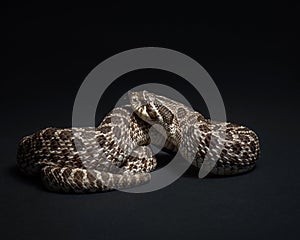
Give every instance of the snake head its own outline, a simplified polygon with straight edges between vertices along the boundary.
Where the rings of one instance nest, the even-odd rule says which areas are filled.
[[[157,122],[156,121],[158,117],[157,113],[155,109],[156,98],[155,94],[149,92],[144,90],[145,91],[131,92],[128,93],[131,106],[133,110],[139,117],[145,121],[153,124]]]

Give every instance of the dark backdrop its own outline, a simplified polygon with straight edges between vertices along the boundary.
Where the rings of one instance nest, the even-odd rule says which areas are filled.
[[[297,17],[300,7],[293,5],[262,8],[245,6],[235,9],[229,6],[230,12],[222,7],[206,15],[206,8],[194,8],[193,12],[184,8],[153,10],[128,12],[124,5],[106,6],[99,9],[79,9],[41,10],[14,8],[4,10],[1,18],[6,25],[3,29],[5,59],[1,91],[1,203],[1,235],[6,239],[74,239],[162,238],[189,239],[193,237],[208,239],[228,238],[233,239],[281,239],[294,239],[299,233],[299,153],[299,75],[298,26]],[[116,191],[83,195],[50,193],[44,189],[38,179],[28,179],[18,174],[15,165],[17,144],[21,137],[48,126],[71,127],[71,122],[73,102],[79,87],[86,75],[103,60],[119,52],[133,48],[146,46],[166,47],[179,51],[195,59],[209,72],[220,90],[226,107],[228,120],[248,126],[257,132],[260,139],[262,152],[256,169],[248,174],[233,177],[197,179],[197,169],[190,168],[185,175],[171,185],[158,191],[145,194],[130,194]],[[108,90],[100,102],[105,107],[97,116],[98,123],[113,105],[114,101],[138,81],[144,83],[154,81],[170,83],[187,95],[193,106],[208,117],[206,108],[200,96],[176,75],[156,70],[140,70],[126,75]],[[158,22],[157,17],[164,18],[164,22]]]

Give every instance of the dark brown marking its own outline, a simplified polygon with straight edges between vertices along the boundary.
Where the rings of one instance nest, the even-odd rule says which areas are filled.
[[[226,131],[226,135],[225,139],[231,141],[233,140],[233,138],[232,134],[227,132],[227,129]]]
[[[56,162],[60,159],[58,155],[57,157],[57,154],[54,154],[52,157],[52,161],[55,162]]]
[[[239,143],[236,143],[232,145],[232,150],[235,154],[239,154],[241,149],[241,147]]]
[[[199,126],[199,130],[205,132],[206,133],[210,131],[210,130],[207,125],[204,124]]]
[[[111,149],[112,149],[112,148],[115,143],[113,140],[108,143],[108,148]]]
[[[62,174],[64,178],[65,179],[66,179],[70,176],[71,172],[71,169],[70,168],[66,168],[63,172]]]
[[[57,149],[60,145],[59,142],[60,141],[56,139],[52,139],[50,143],[51,144],[51,148],[53,149]]]
[[[208,135],[206,136],[204,142],[205,140],[205,145],[208,146],[211,140],[211,135]]]
[[[249,156],[247,152],[245,152],[244,151],[243,156],[246,160],[247,158],[248,160]]]
[[[107,124],[111,123],[111,117],[106,117],[104,121],[103,120],[102,124]]]
[[[106,140],[105,136],[101,134],[101,135],[97,137],[97,140],[101,147],[102,146],[105,144]]]
[[[63,155],[67,156],[71,153],[69,149],[63,149],[62,152]]]
[[[254,142],[252,141],[251,140],[250,146],[250,150],[253,152],[255,152],[256,148],[256,146]]]
[[[100,129],[101,132],[105,134],[111,131],[111,127],[107,126],[102,126]]]
[[[250,139],[249,138],[249,137],[243,134],[240,134],[239,136],[240,140],[247,143]]]
[[[59,135],[59,137],[63,140],[67,140],[72,138],[72,133],[69,131],[62,131]]]
[[[77,182],[80,182],[81,183],[83,179],[84,174],[82,173],[84,172],[80,171],[77,170],[74,174],[74,178],[77,184]]]
[[[90,182],[94,182],[96,179],[94,175],[94,174],[96,174],[91,171],[87,171],[87,178],[88,178]]]
[[[56,129],[54,128],[50,128],[48,129],[43,133],[43,137],[46,139],[50,139],[55,136]]]
[[[75,159],[71,162],[73,163],[74,167],[78,167],[79,168],[84,167],[85,169],[85,166],[83,166],[81,158],[78,156],[80,155],[76,155],[72,158]]]

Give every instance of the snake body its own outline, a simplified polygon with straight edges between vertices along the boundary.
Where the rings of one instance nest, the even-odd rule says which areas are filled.
[[[194,166],[201,167],[204,161],[206,154],[208,154],[210,160],[204,168],[209,169],[210,173],[218,175],[232,175],[249,171],[254,168],[255,164],[260,152],[259,141],[255,132],[244,126],[225,122],[217,122],[206,119],[199,113],[188,107],[183,104],[163,96],[153,94],[145,91],[135,92],[130,93],[130,99],[132,108],[140,118],[152,125],[157,124],[163,126],[167,133],[167,138],[165,148],[174,151],[179,150],[181,154],[186,160],[193,161]],[[210,147],[213,151],[208,151]],[[220,151],[215,151],[217,149]]]
[[[231,175],[248,171],[254,167],[259,154],[259,144],[257,136],[253,131],[243,126],[227,123],[218,123],[205,119],[201,114],[174,100],[145,91],[141,92],[133,92],[129,93],[130,105],[113,109],[97,128],[75,128],[69,129],[47,128],[25,137],[20,141],[17,153],[17,165],[22,172],[28,175],[41,175],[44,184],[50,191],[75,192],[87,192],[104,191],[113,189],[126,188],[146,183],[151,179],[150,172],[156,168],[157,162],[151,150],[147,145],[151,143],[159,145],[163,138],[158,136],[162,135],[157,131],[157,138],[149,138],[149,129],[154,124],[160,124],[166,130],[167,136],[164,147],[172,151],[179,151],[186,160],[193,161],[194,165],[201,167],[204,162],[204,158],[207,153],[214,164],[210,173],[221,175]],[[219,149],[220,156],[213,151],[209,151],[209,146],[213,149]],[[223,130],[213,131],[216,127]]]
[[[51,191],[76,192],[90,192],[132,187],[149,181],[151,176],[148,172],[152,171],[156,166],[156,160],[151,151],[147,146],[142,146],[149,142],[148,133],[149,126],[134,114],[132,116],[128,106],[113,109],[104,119],[98,128],[77,128],[69,129],[47,128],[25,137],[20,141],[17,154],[17,164],[19,169],[27,175],[37,175],[41,174],[44,185]]]

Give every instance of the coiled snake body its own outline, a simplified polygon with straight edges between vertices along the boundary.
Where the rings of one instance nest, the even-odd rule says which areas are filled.
[[[164,147],[172,151],[179,151],[186,160],[193,160],[194,165],[200,167],[206,154],[217,163],[212,169],[211,173],[221,175],[231,175],[251,170],[255,165],[259,152],[259,143],[256,134],[248,128],[228,123],[215,123],[205,119],[201,114],[176,101],[144,91],[140,92],[129,93],[130,105],[113,109],[97,128],[77,128],[69,129],[47,128],[25,137],[20,141],[17,153],[17,165],[22,172],[28,175],[41,175],[44,184],[50,191],[77,192],[91,192],[130,187],[148,182],[151,177],[149,173],[154,170],[157,164],[151,150],[147,145],[151,143],[159,145],[162,138],[149,139],[149,129],[154,124],[160,124],[166,129],[167,137]],[[216,126],[225,127],[225,138],[220,136],[212,130]],[[208,151],[210,145],[213,149],[222,148],[219,155]],[[212,138],[213,133],[217,136]],[[216,139],[212,143],[211,139]]]

